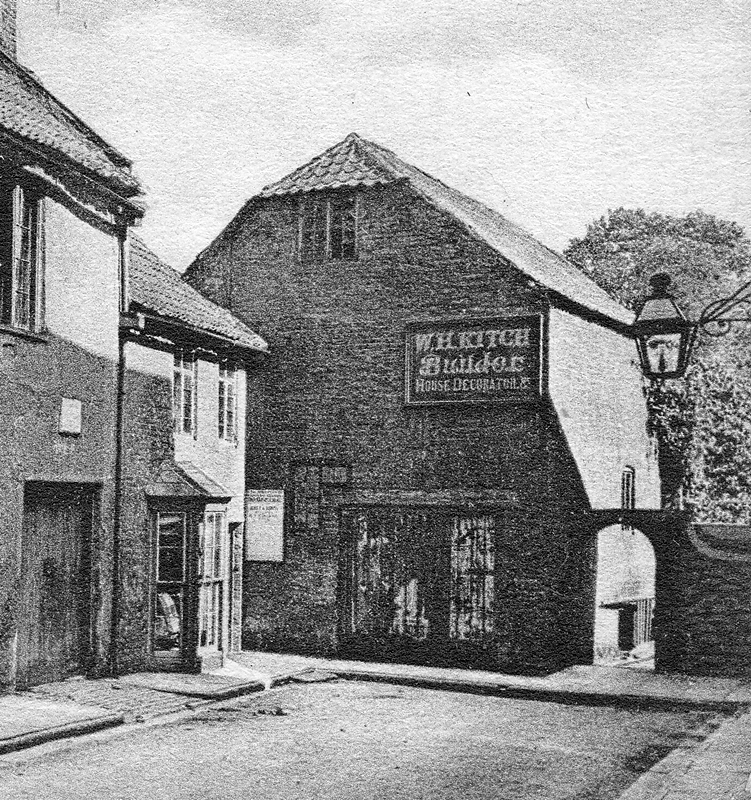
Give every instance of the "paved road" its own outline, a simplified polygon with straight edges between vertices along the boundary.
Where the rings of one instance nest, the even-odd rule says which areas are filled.
[[[318,800],[390,800],[398,798],[528,800],[535,798],[614,798],[645,769],[679,743],[703,737],[717,721],[701,713],[645,712],[514,700],[378,684],[338,681],[285,687],[235,704],[211,708],[188,720],[166,726],[140,729],[126,736],[92,738],[82,746],[18,763],[0,762],[0,798],[119,800],[240,800]]]

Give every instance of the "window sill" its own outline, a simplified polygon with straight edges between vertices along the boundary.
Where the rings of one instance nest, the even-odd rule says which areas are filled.
[[[48,333],[41,331],[33,331],[4,324],[0,324],[0,334],[15,336],[32,341],[43,343],[48,343],[50,338]]]

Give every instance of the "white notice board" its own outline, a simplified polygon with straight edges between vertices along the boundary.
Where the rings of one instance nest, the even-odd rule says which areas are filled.
[[[284,491],[271,489],[253,489],[246,491],[245,559],[249,561],[283,561]]]

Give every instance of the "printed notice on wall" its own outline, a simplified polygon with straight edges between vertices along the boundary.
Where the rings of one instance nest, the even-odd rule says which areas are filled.
[[[255,489],[246,491],[245,559],[249,561],[270,561],[279,562],[283,561],[284,490]]]
[[[537,315],[499,319],[450,321],[409,326],[406,336],[406,400],[407,404],[529,402],[538,399],[541,393],[542,357],[542,332],[541,317]]]

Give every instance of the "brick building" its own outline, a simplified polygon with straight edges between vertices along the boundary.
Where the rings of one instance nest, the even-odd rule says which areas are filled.
[[[659,509],[659,482],[633,343],[627,332],[633,316],[571,265],[500,215],[405,162],[386,149],[353,134],[252,198],[186,272],[187,281],[264,334],[274,355],[249,380],[247,430],[248,503],[243,637],[245,647],[484,666],[534,672],[592,659],[595,602],[596,509],[619,509],[624,470],[634,477],[634,508]]]
[[[230,535],[238,541],[244,481],[244,368],[266,345],[228,312],[201,297],[133,237],[130,231],[142,216],[141,189],[128,161],[45,89],[15,58],[15,2],[5,0],[0,9],[0,428],[0,692],[82,673],[100,674],[119,669],[196,667],[203,658],[216,659],[239,640],[239,583],[240,558],[231,559]]]

